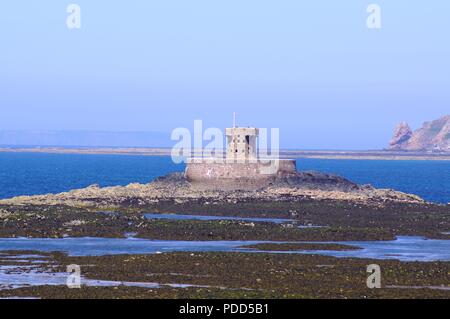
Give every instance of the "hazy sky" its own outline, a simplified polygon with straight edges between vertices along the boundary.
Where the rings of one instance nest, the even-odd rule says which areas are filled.
[[[230,125],[233,111],[238,112],[238,124],[281,128],[281,146],[314,149],[367,149],[385,147],[394,125],[399,121],[407,120],[415,129],[424,121],[450,113],[450,1],[436,0],[340,0],[158,0],[107,1],[103,0],[45,0],[35,1],[15,0],[2,2],[0,13],[0,129],[67,129],[129,131],[161,131],[170,133],[177,126],[192,127],[194,119],[203,119],[206,126],[224,127]],[[378,3],[382,10],[382,26],[380,30],[367,29],[367,5]],[[68,29],[66,25],[67,7],[72,2],[81,6],[81,29]]]

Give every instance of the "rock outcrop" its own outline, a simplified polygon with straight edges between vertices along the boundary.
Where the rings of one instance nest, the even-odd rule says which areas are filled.
[[[411,129],[408,124],[408,123],[404,122],[400,122],[396,127],[394,130],[394,133],[389,144],[392,149],[401,149],[408,140],[412,137],[413,133]]]
[[[386,189],[376,189],[369,185],[360,186],[342,177],[315,172],[298,172],[278,177],[269,185],[255,191],[233,191],[207,190],[199,188],[192,184],[180,172],[156,179],[153,183],[146,184],[132,184],[125,186],[118,186],[101,188],[96,185],[63,193],[32,196],[22,196],[0,201],[0,204],[13,205],[65,205],[77,207],[108,208],[112,207],[129,206],[138,208],[164,201],[171,201],[177,203],[201,202],[216,203],[234,203],[240,201],[296,201],[305,199],[320,200],[344,200],[358,203],[381,204],[389,201],[415,203],[424,202],[417,196]]]
[[[450,152],[450,114],[439,119],[429,122],[425,122],[422,127],[417,130],[412,132],[407,123],[403,122],[397,125],[394,131],[394,134],[390,142],[389,149],[394,150],[417,151],[427,151],[446,152]]]

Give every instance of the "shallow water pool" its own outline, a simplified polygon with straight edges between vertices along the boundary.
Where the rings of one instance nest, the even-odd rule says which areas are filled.
[[[272,241],[186,241],[164,240],[153,240],[133,238],[99,238],[83,237],[79,238],[0,238],[0,251],[13,250],[50,252],[54,251],[65,252],[71,256],[93,256],[127,254],[148,254],[172,252],[245,252],[262,253],[258,249],[244,248],[242,246],[264,243],[277,243]],[[270,251],[270,253],[294,253],[327,255],[341,258],[345,257],[379,259],[397,259],[403,261],[450,261],[450,240],[438,240],[409,236],[399,236],[396,240],[388,241],[364,241],[336,242],[342,244],[346,244],[363,248],[359,250],[339,251],[313,250],[309,251],[302,250],[296,251]]]

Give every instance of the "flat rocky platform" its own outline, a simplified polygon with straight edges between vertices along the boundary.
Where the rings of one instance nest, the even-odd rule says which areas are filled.
[[[160,202],[172,201],[178,203],[186,203],[200,201],[211,203],[233,203],[251,200],[255,202],[260,201],[297,201],[306,199],[319,200],[335,200],[372,205],[382,205],[387,202],[408,203],[423,203],[424,201],[418,196],[387,189],[376,189],[369,185],[360,186],[342,177],[315,172],[298,172],[277,177],[271,184],[256,191],[246,191],[240,190],[230,191],[208,190],[207,186],[193,184],[186,180],[183,174],[176,173],[160,178],[148,184],[132,184],[125,186],[107,187],[101,188],[96,184],[83,189],[74,190],[64,193],[33,196],[22,196],[0,201],[0,204],[17,205],[29,204],[34,205],[66,205],[76,207],[89,207],[106,208],[126,206],[131,207],[143,207]]]
[[[416,196],[390,190],[382,190],[367,186],[360,186],[338,176],[309,172],[295,174],[281,177],[265,188],[255,191],[217,191],[199,190],[179,173],[160,178],[149,184],[133,184],[126,186],[100,188],[95,186],[59,194],[19,197],[0,201],[0,237],[58,237],[71,236],[124,237],[126,233],[136,233],[137,237],[166,240],[254,240],[299,241],[388,240],[400,235],[418,235],[433,238],[450,238],[450,206],[428,203]],[[236,220],[199,221],[195,220],[165,220],[145,219],[143,213],[170,213],[181,214],[292,219],[293,223],[278,224],[267,222],[248,222]],[[299,227],[311,225],[320,227]]]

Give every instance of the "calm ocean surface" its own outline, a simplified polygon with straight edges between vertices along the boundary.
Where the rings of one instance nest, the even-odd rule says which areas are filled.
[[[102,186],[125,185],[133,182],[146,183],[159,176],[172,172],[184,170],[184,165],[175,165],[169,157],[107,155],[50,154],[27,153],[0,153],[0,198],[8,198],[13,196],[63,192],[71,189],[85,187],[92,184],[98,184]],[[358,183],[371,184],[377,187],[390,188],[419,195],[427,200],[444,203],[450,202],[450,161],[395,161],[373,160],[336,160],[314,159],[298,159],[297,164],[299,170],[314,170],[338,174]]]

